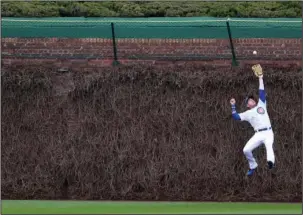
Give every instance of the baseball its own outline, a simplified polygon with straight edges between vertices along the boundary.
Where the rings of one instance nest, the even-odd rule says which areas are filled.
[[[253,51],[253,54],[256,55],[257,53],[257,51]]]

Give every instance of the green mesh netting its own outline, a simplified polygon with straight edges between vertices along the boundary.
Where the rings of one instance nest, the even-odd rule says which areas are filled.
[[[228,38],[226,19],[203,17],[193,17],[189,18],[2,18],[2,37],[47,37],[70,38],[112,38],[111,23],[114,23],[116,38],[182,38],[186,39],[193,38]],[[280,18],[262,19],[258,18],[252,19],[240,19],[232,18],[229,21],[233,38],[302,38],[302,19],[298,18]]]

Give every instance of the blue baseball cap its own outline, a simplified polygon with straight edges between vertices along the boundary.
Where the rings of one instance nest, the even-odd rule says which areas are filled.
[[[247,105],[249,99],[251,99],[255,100],[255,97],[252,95],[248,95],[247,97],[246,95],[245,101],[245,105]]]

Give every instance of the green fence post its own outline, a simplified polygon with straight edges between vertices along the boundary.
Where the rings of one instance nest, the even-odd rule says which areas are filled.
[[[226,22],[228,34],[229,36],[230,45],[232,54],[232,65],[234,66],[238,66],[238,62],[237,62],[235,53],[233,44],[231,32],[229,22],[229,17]]]
[[[111,23],[112,37],[113,46],[113,50],[114,58],[113,65],[117,65],[119,64],[117,56],[117,50],[116,43],[115,34],[114,23]]]

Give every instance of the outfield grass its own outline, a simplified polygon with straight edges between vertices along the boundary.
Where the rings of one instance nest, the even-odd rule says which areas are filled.
[[[107,201],[103,202],[93,201],[26,201],[4,200],[2,202],[2,214],[82,214],[106,214],[104,213],[111,214],[115,213],[118,214],[161,214],[159,213],[170,214],[174,213],[177,214],[186,213],[197,214],[205,213],[222,214],[226,213],[233,214],[302,214],[302,204],[286,203],[215,203],[205,202],[201,203],[195,202],[113,202]]]

